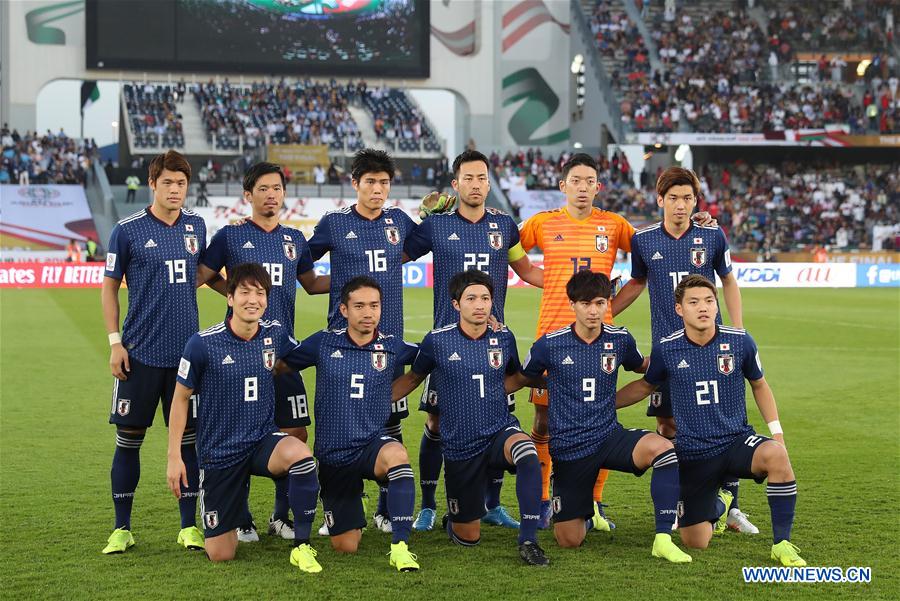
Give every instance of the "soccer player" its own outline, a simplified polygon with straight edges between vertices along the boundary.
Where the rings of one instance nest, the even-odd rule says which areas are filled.
[[[728,491],[718,489],[725,475],[753,479],[759,483],[768,478],[767,493],[774,535],[771,557],[786,566],[806,566],[790,539],[796,501],[797,486],[786,448],[773,393],[765,379],[756,343],[745,330],[716,324],[718,308],[715,284],[701,275],[693,274],[684,278],[675,289],[675,311],[683,319],[684,327],[659,341],[652,350],[650,365],[644,377],[625,386],[617,394],[617,408],[635,404],[668,380],[672,407],[678,432],[675,445],[679,460],[681,499],[678,516],[681,537],[686,547],[706,548],[715,529],[723,532],[730,499]],[[759,436],[747,422],[744,378],[749,381],[757,406],[773,437]]]
[[[290,335],[294,332],[295,303],[298,281],[309,294],[326,293],[329,289],[329,277],[316,275],[305,236],[299,230],[280,225],[279,219],[285,196],[285,176],[280,166],[262,161],[248,168],[243,180],[243,195],[253,208],[251,218],[221,228],[213,237],[199,267],[199,279],[204,282],[215,277],[224,267],[228,274],[238,265],[245,263],[259,263],[269,272],[272,285],[267,309],[264,318],[269,321],[278,321]],[[305,442],[307,438],[306,428],[310,423],[305,386],[299,373],[275,375],[275,422],[281,430]],[[290,540],[294,538],[289,512],[287,480],[276,479],[275,507],[269,520],[268,533]],[[259,541],[249,510],[247,520],[240,526],[238,536],[241,542]]]
[[[365,274],[377,281],[384,296],[384,310],[379,327],[380,331],[403,339],[403,287],[402,272],[404,242],[416,225],[401,207],[385,207],[396,169],[392,158],[382,150],[365,149],[357,152],[351,165],[351,183],[357,194],[357,203],[344,209],[327,213],[318,223],[309,244],[313,261],[330,252],[331,276],[328,323],[329,329],[341,329],[347,327],[346,319],[340,310],[341,291],[346,283],[360,274]],[[401,420],[408,416],[408,404],[405,398],[393,403],[390,418],[385,425],[385,432],[402,443]],[[376,528],[389,533],[392,523],[386,507],[386,491],[382,489],[374,519]],[[319,534],[328,534],[323,527]]]
[[[148,182],[154,198],[150,206],[120,221],[111,233],[101,294],[103,315],[111,349],[109,365],[115,378],[109,422],[116,426],[116,446],[111,469],[111,484],[116,526],[103,550],[105,554],[124,552],[134,544],[131,528],[131,509],[140,474],[140,449],[162,398],[164,420],[167,426],[179,359],[189,336],[198,330],[198,311],[195,286],[197,267],[205,248],[206,230],[203,218],[183,208],[192,168],[182,155],[173,150],[155,157],[150,163]],[[176,541],[189,549],[204,549],[204,542],[195,520],[199,476],[195,449],[194,411],[188,419],[182,451],[188,474],[179,499],[181,528]],[[119,331],[120,309],[118,294],[123,278],[127,279],[128,307],[121,335]]]
[[[566,205],[561,208],[536,214],[520,225],[521,246],[527,251],[537,246],[544,254],[544,284],[539,313],[537,337],[573,323],[575,316],[565,292],[565,286],[572,275],[584,269],[610,275],[618,250],[629,251],[634,228],[622,216],[591,206],[599,190],[597,165],[592,157],[582,152],[574,155],[563,165],[559,187],[566,197]],[[542,472],[541,528],[549,527],[550,513],[550,478],[552,463],[548,446],[549,438],[548,426],[547,391],[543,389],[532,389],[530,399],[534,406],[535,414],[531,435],[539,454]],[[615,525],[604,516],[602,502],[602,490],[609,471],[602,469],[599,474],[593,495],[596,510],[593,518],[594,529],[608,531]],[[607,311],[605,323],[612,324],[611,312]]]
[[[657,202],[664,212],[663,221],[637,231],[631,241],[632,257],[631,278],[613,299],[613,316],[627,308],[649,285],[652,339],[654,344],[664,336],[684,327],[681,318],[675,313],[674,289],[682,279],[693,272],[715,282],[716,273],[721,278],[725,302],[733,327],[743,327],[741,296],[737,281],[732,272],[729,247],[724,232],[717,226],[705,226],[694,223],[690,219],[700,193],[700,181],[693,171],[679,167],[670,167],[662,173],[657,182]],[[668,386],[664,383],[650,397],[647,414],[657,418],[657,433],[674,440],[676,432],[669,396]],[[733,499],[727,518],[728,527],[743,533],[756,534],[760,532],[739,508],[738,501],[739,479],[727,478],[723,485],[732,495]],[[721,315],[716,315],[717,323],[721,323]]]
[[[447,533],[454,543],[464,546],[475,546],[480,540],[480,520],[486,514],[485,499],[487,476],[492,471],[504,470],[517,473],[516,492],[520,509],[519,554],[526,564],[545,567],[550,564],[536,538],[540,507],[540,466],[533,442],[521,429],[515,416],[509,412],[504,378],[520,368],[514,334],[504,327],[497,331],[488,330],[488,321],[492,307],[493,283],[490,276],[473,268],[452,276],[449,285],[453,306],[459,313],[459,321],[432,331],[423,339],[411,371],[394,382],[393,398],[400,398],[414,389],[431,373],[438,391],[453,389],[454,394],[442,394],[438,399],[441,415],[441,441],[445,464],[445,482],[449,515],[445,517]]]
[[[320,331],[305,339],[282,359],[290,368],[300,370],[316,365],[316,393],[314,407],[316,430],[314,453],[319,462],[319,475],[325,520],[334,550],[353,554],[358,547],[366,521],[362,500],[363,479],[373,480],[385,485],[392,528],[390,564],[400,571],[414,571],[420,569],[415,557],[408,549],[415,504],[414,476],[405,447],[394,438],[383,434],[384,425],[391,414],[391,388],[394,377],[415,358],[416,347],[405,343],[400,338],[378,331],[383,302],[382,292],[378,282],[367,276],[356,276],[342,286],[339,309],[347,328]]]
[[[201,470],[201,511],[205,529],[207,554],[212,561],[227,561],[234,558],[238,544],[236,529],[244,519],[251,475],[287,480],[290,502],[296,521],[293,531],[295,545],[290,554],[290,562],[304,572],[321,572],[315,550],[309,545],[309,536],[316,509],[318,490],[315,461],[307,445],[299,439],[278,430],[275,423],[275,385],[271,374],[278,358],[290,352],[297,344],[277,321],[263,320],[272,286],[269,274],[260,264],[249,263],[231,267],[227,284],[227,302],[233,313],[225,321],[193,335],[187,343],[178,368],[178,380],[171,409],[167,469],[167,484],[177,498],[189,478],[183,459],[183,434],[187,419],[189,397],[198,392],[197,445]]]
[[[561,547],[577,547],[582,544],[594,513],[591,490],[601,467],[641,476],[648,468],[653,467],[650,489],[655,511],[656,534],[651,555],[676,563],[689,563],[692,558],[672,543],[671,536],[679,494],[678,460],[672,443],[660,435],[639,429],[626,429],[617,421],[615,402],[618,367],[643,373],[647,365],[630,333],[623,328],[603,324],[611,294],[611,285],[607,275],[584,270],[572,275],[565,287],[576,319],[573,324],[543,336],[534,343],[520,373],[508,378],[507,390],[511,392],[529,384],[549,390],[551,401],[549,405],[550,452],[554,463],[553,495],[554,534]]]
[[[453,307],[449,294],[449,281],[453,275],[473,267],[488,274],[493,284],[492,314],[499,323],[503,323],[509,266],[526,282],[541,287],[543,271],[531,263],[519,242],[519,234],[514,220],[507,214],[485,207],[485,201],[490,189],[488,158],[478,151],[466,150],[454,159],[452,166],[454,177],[450,184],[458,195],[459,204],[456,210],[427,217],[408,237],[405,244],[405,252],[412,260],[433,252],[434,286],[434,329],[457,323],[460,314]],[[440,393],[428,378],[418,409],[428,413],[420,447],[420,484],[422,496],[422,509],[414,525],[415,530],[431,530],[434,524],[436,507],[435,494],[442,463],[438,401]],[[515,529],[519,525],[500,503],[503,471],[491,475],[485,501],[488,512],[481,521]]]

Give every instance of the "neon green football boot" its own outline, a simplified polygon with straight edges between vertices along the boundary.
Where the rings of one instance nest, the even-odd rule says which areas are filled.
[[[103,554],[116,554],[123,553],[129,548],[135,545],[135,541],[131,531],[124,528],[116,528],[108,539],[108,543],[102,551]]]
[[[733,500],[733,496],[732,493],[724,489],[720,489],[718,495],[719,499],[723,502],[725,507],[724,511],[720,516],[714,525],[714,535],[718,536],[724,533],[727,527],[727,518],[730,506]]]
[[[692,557],[677,547],[672,540],[671,535],[662,533],[657,533],[655,537],[652,549],[652,556],[665,559],[673,563],[691,563]]]
[[[799,548],[786,539],[772,546],[771,555],[771,559],[778,561],[781,565],[789,567],[803,567],[807,565],[807,562],[799,556]]]
[[[191,526],[180,530],[177,539],[177,543],[188,549],[195,550],[205,550],[205,541],[203,535],[196,526]]]
[[[395,544],[391,544],[390,559],[390,565],[396,567],[398,571],[404,572],[411,571],[418,571],[420,566],[417,561],[417,556],[409,551],[405,542],[402,541]]]

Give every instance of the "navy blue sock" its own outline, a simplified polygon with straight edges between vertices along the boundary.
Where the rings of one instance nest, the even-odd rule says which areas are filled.
[[[520,527],[518,541],[520,545],[526,541],[537,542],[537,531],[540,518],[542,483],[541,468],[536,449],[531,439],[514,442],[509,450],[516,468],[516,493],[518,501],[520,514]]]
[[[797,494],[797,488],[796,481],[781,483],[768,483],[766,492],[770,508],[773,533],[773,543],[777,544],[784,540],[790,540],[791,531],[794,517]]]
[[[196,449],[196,431],[190,431],[183,434],[181,450],[182,458],[185,465],[188,482],[188,486],[181,485],[181,496],[179,500],[179,508],[181,523],[181,528],[187,528],[196,525],[196,516],[197,502],[199,495],[199,470]]]
[[[739,504],[738,497],[740,480],[737,477],[727,476],[725,481],[722,481],[721,488],[731,493],[733,497],[729,510],[734,509],[739,509]]]
[[[134,434],[117,431],[116,436],[116,445],[111,468],[111,487],[115,513],[115,528],[131,529],[131,513],[134,495],[140,476],[140,447],[144,439],[144,434]]]
[[[677,457],[674,449],[669,449],[656,457],[652,462],[653,471],[651,478],[650,490],[655,512],[655,529],[656,533],[670,534],[676,518],[676,509],[680,494],[679,474]]]
[[[448,520],[446,524],[446,531],[451,541],[455,544],[466,547],[473,547],[478,545],[481,539],[471,540],[464,539],[458,536],[454,531],[452,527],[452,522]]]
[[[382,515],[389,519],[391,518],[387,498],[388,490],[386,486],[379,486],[379,495],[375,515]],[[392,426],[386,426],[384,429],[384,435],[394,438],[402,444],[403,441],[401,425],[399,424]]]
[[[488,470],[488,480],[486,488],[485,505],[488,511],[492,510],[500,505],[500,496],[505,474],[501,471]]]
[[[419,458],[420,470],[420,485],[422,500],[422,508],[436,509],[436,503],[435,496],[443,460],[440,434],[432,432],[425,426],[420,446]]]
[[[312,524],[315,517],[319,488],[317,477],[315,458],[308,457],[293,464],[289,469],[287,480],[288,484],[288,495],[290,507],[294,515],[294,541],[296,545],[308,543]]]
[[[413,514],[415,506],[415,487],[414,474],[409,464],[402,464],[389,469],[387,473],[388,486],[387,491],[387,503],[392,525],[392,543],[407,542],[411,535],[413,520]]]
[[[280,478],[274,480],[275,488],[275,493],[273,513],[273,519],[278,520],[289,521],[289,512],[290,508],[289,495],[289,487],[288,478]]]

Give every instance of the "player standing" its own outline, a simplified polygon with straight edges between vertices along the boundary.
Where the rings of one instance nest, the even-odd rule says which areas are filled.
[[[613,316],[619,314],[639,296],[645,287],[649,286],[652,340],[654,344],[663,337],[684,327],[681,318],[675,313],[674,291],[679,282],[689,274],[699,274],[714,282],[717,273],[722,282],[724,300],[733,326],[739,328],[743,326],[741,296],[737,281],[733,274],[728,243],[724,233],[718,226],[702,226],[690,221],[700,193],[700,181],[693,171],[679,167],[670,167],[662,173],[657,182],[657,202],[664,212],[663,221],[637,231],[631,241],[632,259],[631,278],[613,300]],[[647,414],[657,418],[657,433],[674,440],[676,433],[667,384],[663,384],[650,397]],[[729,477],[722,485],[732,494],[733,500],[727,516],[727,526],[743,533],[756,534],[760,532],[739,508],[738,501],[739,479]],[[717,323],[721,324],[721,315],[716,316]]]
[[[234,559],[238,544],[236,529],[244,520],[251,474],[285,481],[296,520],[290,562],[304,572],[318,572],[322,570],[308,541],[316,509],[318,490],[315,461],[305,442],[278,430],[275,423],[275,385],[271,374],[278,358],[290,352],[297,344],[277,321],[263,321],[272,285],[268,272],[259,264],[249,263],[230,267],[226,293],[231,315],[224,321],[192,336],[186,346],[178,368],[178,380],[172,405],[168,452],[167,479],[169,487],[178,498],[187,477],[183,456],[183,434],[187,419],[189,397],[196,391],[199,397],[197,421],[199,434],[197,441],[201,471],[201,511],[205,527],[207,556],[214,562]]]
[[[356,153],[351,166],[351,183],[357,194],[357,202],[348,208],[327,213],[318,223],[309,244],[313,261],[330,252],[331,278],[328,323],[328,329],[342,329],[348,325],[340,309],[341,290],[346,283],[358,275],[366,274],[378,283],[384,297],[384,311],[379,325],[380,331],[403,339],[403,294],[402,265],[404,261],[403,249],[406,238],[416,225],[401,207],[385,207],[396,169],[393,160],[382,150],[365,149]],[[404,398],[393,404],[390,418],[385,425],[385,432],[402,443],[401,420],[408,416],[408,401]],[[386,509],[386,491],[381,489],[378,506],[374,519],[376,527],[385,532],[391,532],[391,521]],[[326,534],[324,527],[319,534]]]
[[[243,197],[252,205],[251,217],[239,223],[223,227],[214,235],[199,267],[199,278],[203,281],[215,277],[224,268],[228,274],[239,264],[256,263],[262,265],[270,275],[272,287],[264,319],[278,321],[293,336],[297,282],[310,294],[325,293],[329,288],[329,278],[316,275],[306,239],[300,230],[280,225],[279,219],[285,196],[285,176],[280,166],[265,161],[250,166],[243,179]],[[307,438],[306,428],[310,423],[306,390],[301,376],[295,372],[275,376],[275,422],[281,430],[305,442]],[[287,480],[276,479],[275,505],[268,527],[269,533],[289,540],[294,538],[289,512]],[[240,526],[238,536],[242,542],[258,541],[258,535],[248,512],[248,520]]]
[[[536,214],[520,225],[521,245],[527,251],[537,246],[544,254],[544,288],[541,300],[537,332],[537,337],[573,323],[575,316],[565,292],[565,286],[571,276],[581,270],[589,270],[610,275],[618,250],[630,251],[634,229],[622,216],[593,207],[592,203],[600,188],[597,164],[591,156],[583,153],[574,154],[563,166],[559,186],[566,198],[566,205],[561,208]],[[535,414],[531,436],[535,443],[541,463],[542,487],[541,528],[549,527],[550,513],[550,478],[552,463],[548,445],[549,440],[547,398],[546,390],[532,389],[530,399],[534,406]],[[608,531],[615,526],[605,518],[601,502],[603,486],[609,471],[600,470],[594,491],[595,511],[592,521],[595,529]],[[604,320],[608,324],[612,324],[612,316],[609,310]]]
[[[517,473],[516,490],[521,520],[518,539],[520,558],[529,565],[548,566],[549,561],[537,542],[536,533],[540,514],[540,467],[536,451],[530,438],[522,432],[515,416],[509,412],[504,378],[520,368],[514,334],[504,327],[497,331],[489,330],[488,321],[491,312],[493,286],[490,276],[473,268],[451,277],[449,285],[453,306],[459,313],[459,322],[432,331],[423,339],[412,369],[394,383],[393,398],[404,397],[432,373],[438,391],[453,389],[455,394],[442,394],[438,399],[441,415],[441,439],[445,465],[445,480],[448,509],[446,530],[452,542],[464,546],[474,546],[480,541],[480,520],[485,514],[485,490],[489,472],[501,470]]]
[[[644,377],[625,386],[618,392],[616,404],[619,408],[635,404],[668,380],[678,434],[675,445],[679,460],[681,499],[679,510],[680,535],[685,545],[694,548],[706,548],[714,531],[713,523],[723,530],[730,499],[728,491],[717,492],[724,476],[751,478],[759,483],[768,478],[767,493],[774,536],[771,557],[786,566],[806,566],[797,549],[790,541],[797,493],[795,477],[787,454],[774,396],[764,376],[756,344],[746,330],[718,325],[715,320],[718,308],[715,284],[701,275],[693,274],[684,278],[675,289],[675,308],[685,327],[660,340],[653,350],[649,367]],[[774,439],[757,434],[748,423],[745,401],[745,377],[749,382],[758,408]]]
[[[319,462],[319,474],[325,518],[333,548],[338,552],[355,553],[358,547],[366,521],[361,495],[364,479],[377,481],[386,487],[392,534],[390,565],[401,571],[415,571],[420,569],[415,557],[408,549],[415,504],[414,477],[406,449],[394,438],[382,434],[391,411],[390,393],[393,379],[415,357],[416,347],[395,336],[381,333],[378,328],[383,302],[379,283],[367,276],[358,276],[345,283],[341,291],[339,311],[347,325],[345,329],[319,331],[307,338],[282,360],[290,367],[299,370],[316,365],[316,394],[314,406],[316,429],[314,452]]]
[[[493,284],[492,314],[500,324],[504,322],[504,310],[509,266],[524,280],[536,286],[543,285],[542,270],[532,265],[520,243],[518,229],[513,219],[505,213],[484,206],[490,187],[488,158],[478,151],[466,150],[454,159],[452,187],[458,194],[458,208],[452,212],[435,214],[425,219],[406,239],[405,253],[414,260],[428,253],[433,252],[434,329],[456,323],[460,313],[454,309],[449,293],[449,282],[455,274],[474,268],[487,273]],[[418,409],[428,412],[419,454],[422,509],[414,525],[415,530],[431,530],[434,526],[436,505],[435,495],[442,462],[438,401],[440,393],[428,378]],[[500,503],[503,471],[490,475],[485,502],[488,512],[481,521],[516,529],[519,525]]]
[[[611,295],[611,285],[607,275],[582,270],[572,276],[565,287],[576,317],[574,324],[543,336],[534,343],[520,373],[507,378],[507,390],[512,391],[529,384],[548,389],[552,400],[549,405],[550,452],[554,463],[553,497],[554,535],[562,547],[579,547],[583,541],[594,512],[591,489],[601,467],[641,475],[649,468],[653,468],[650,490],[654,505],[656,533],[651,554],[675,563],[690,563],[691,557],[680,550],[671,540],[671,530],[675,520],[679,490],[678,461],[672,443],[660,435],[643,430],[623,428],[616,418],[615,399],[618,367],[643,373],[647,365],[633,338],[626,329],[605,325],[603,321]]]
[[[110,368],[115,378],[109,422],[116,426],[116,446],[111,469],[111,488],[116,517],[115,529],[102,553],[122,553],[135,544],[131,529],[131,513],[134,495],[140,476],[140,449],[161,398],[167,427],[180,355],[190,335],[198,330],[198,311],[196,295],[196,271],[205,249],[206,231],[204,219],[183,208],[192,168],[182,155],[172,150],[155,157],[150,163],[148,182],[153,195],[152,205],[120,221],[111,233],[101,294],[103,315],[111,349]],[[178,500],[182,526],[176,541],[189,549],[203,549],[204,542],[195,520],[199,474],[195,449],[194,411],[191,413],[182,445],[187,477]],[[128,311],[119,334],[120,308],[118,294],[123,279],[128,280]]]

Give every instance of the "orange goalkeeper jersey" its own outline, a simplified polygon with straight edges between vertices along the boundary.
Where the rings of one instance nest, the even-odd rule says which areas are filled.
[[[635,229],[620,215],[599,209],[594,207],[589,217],[583,220],[574,219],[563,206],[559,209],[537,213],[520,225],[520,238],[523,248],[527,251],[537,246],[544,253],[544,285],[540,307],[537,332],[538,336],[570,324],[576,319],[566,293],[566,284],[575,272],[586,269],[610,275],[619,249],[630,252],[630,242]],[[612,315],[609,309],[604,322],[612,324]]]

